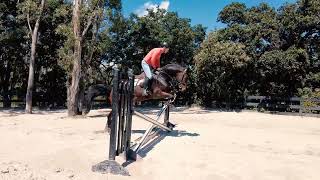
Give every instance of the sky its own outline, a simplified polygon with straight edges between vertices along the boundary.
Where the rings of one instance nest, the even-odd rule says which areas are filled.
[[[208,31],[213,30],[224,27],[223,23],[217,22],[217,18],[220,11],[227,5],[233,2],[240,2],[244,3],[249,7],[257,5],[263,2],[266,2],[277,9],[283,4],[287,2],[291,3],[297,0],[236,0],[238,1],[232,0],[122,0],[123,8],[123,13],[127,18],[131,13],[135,13],[141,16],[147,15],[146,9],[153,9],[158,6],[163,9],[170,11],[178,12],[178,16],[185,18],[190,18],[192,25],[198,24],[202,24],[203,26],[208,27]]]

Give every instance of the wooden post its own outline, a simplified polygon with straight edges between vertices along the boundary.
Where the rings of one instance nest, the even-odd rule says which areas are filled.
[[[114,69],[113,67],[113,82],[112,101],[112,115],[110,135],[109,157],[109,160],[115,160],[117,143],[117,137],[118,111],[118,104],[119,94],[118,90],[119,74],[119,70],[116,66]]]
[[[118,93],[119,91],[119,100],[117,101],[119,104],[118,111],[119,115],[118,123],[117,140],[117,149],[116,156],[117,156],[122,153],[122,138],[124,127],[123,129],[124,117],[124,113],[123,111],[125,107],[124,106],[125,97],[124,92],[124,82],[123,84],[122,79],[120,79]],[[120,73],[120,78],[121,76],[121,71]]]
[[[302,96],[300,99],[300,106],[299,111],[299,115],[302,116],[304,111],[304,99]]]
[[[125,135],[126,139],[124,141],[125,155],[125,160],[127,161],[129,158],[130,149],[131,145],[131,139],[132,121],[133,104],[134,88],[134,75],[132,69],[129,69],[128,72],[128,76],[129,82],[128,86],[127,109],[127,115],[126,130]]]
[[[125,151],[126,132],[127,117],[128,93],[127,88],[128,83],[126,82],[122,82],[122,90],[121,104],[122,102],[121,115],[120,120],[121,124],[119,124],[120,128],[119,134],[120,133],[122,134],[119,137],[120,143],[121,141],[119,150],[120,152],[119,154]]]
[[[169,123],[170,106],[168,103],[166,110],[165,109],[164,123],[167,127]]]
[[[112,116],[110,130],[110,136],[109,155],[108,160],[104,161],[92,166],[92,171],[97,172],[106,173],[119,174],[127,176],[131,175],[125,168],[115,161],[115,157],[124,151],[124,141],[122,141],[124,137],[127,133],[124,127],[126,124],[125,120],[126,112],[127,98],[124,91],[126,87],[124,83],[119,81],[121,81],[120,75],[122,77],[118,68],[114,66],[113,71],[113,78],[112,101]],[[120,92],[121,95],[119,97],[119,90]],[[120,83],[120,88],[119,86]]]

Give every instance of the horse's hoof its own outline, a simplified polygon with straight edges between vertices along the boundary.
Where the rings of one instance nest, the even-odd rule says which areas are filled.
[[[168,121],[167,126],[168,128],[172,129],[176,127],[176,125],[169,122]]]
[[[111,130],[111,129],[106,127],[104,130],[104,132],[110,134]]]

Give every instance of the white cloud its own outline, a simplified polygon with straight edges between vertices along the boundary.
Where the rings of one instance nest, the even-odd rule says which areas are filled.
[[[155,3],[150,2],[150,1],[145,3],[145,4],[136,10],[135,13],[136,14],[140,17],[145,16],[148,14],[148,10],[153,10],[155,12],[159,9],[163,9],[167,11],[169,7],[170,3],[168,0],[165,0],[161,2],[160,5]]]
[[[170,3],[169,1],[162,1],[160,5],[159,6],[160,9],[163,9],[167,11],[169,7]]]

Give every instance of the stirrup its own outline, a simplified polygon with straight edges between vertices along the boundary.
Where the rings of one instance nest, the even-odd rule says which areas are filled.
[[[145,96],[146,96],[150,95],[150,91],[146,89],[143,89],[142,95]]]

